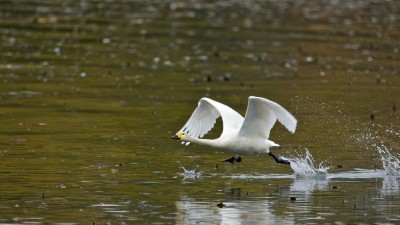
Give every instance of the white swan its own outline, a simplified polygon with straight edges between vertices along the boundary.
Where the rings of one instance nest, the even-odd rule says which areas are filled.
[[[172,138],[183,142],[187,144],[191,142],[203,145],[219,148],[232,153],[239,155],[239,158],[232,157],[223,161],[232,163],[241,161],[240,155],[259,155],[263,153],[267,153],[274,158],[277,163],[290,164],[288,160],[283,159],[272,154],[269,149],[271,146],[280,146],[272,141],[268,140],[270,131],[277,120],[281,122],[290,132],[294,133],[297,125],[297,120],[288,111],[278,104],[265,98],[250,96],[248,100],[248,104],[246,114],[244,118],[238,113],[231,108],[223,104],[208,98],[203,98],[199,101],[198,106],[194,111],[189,119],[179,132]],[[216,121],[221,115],[223,123],[223,131],[219,138],[215,139],[200,139],[212,129]]]

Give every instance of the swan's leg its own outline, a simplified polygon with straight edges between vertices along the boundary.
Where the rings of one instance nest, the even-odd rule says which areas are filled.
[[[282,158],[283,157],[279,157],[275,156],[272,152],[269,152],[269,155],[274,158],[274,160],[278,163],[289,165],[290,165],[290,161],[287,160]]]
[[[238,158],[232,157],[228,158],[222,161],[224,162],[228,162],[232,164],[236,163],[234,162],[238,162],[238,163],[242,161],[241,157],[239,155]]]

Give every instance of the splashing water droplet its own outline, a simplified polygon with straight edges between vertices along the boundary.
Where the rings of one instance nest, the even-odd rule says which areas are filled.
[[[180,174],[183,178],[183,180],[188,179],[193,179],[198,178],[200,177],[202,172],[201,171],[197,172],[196,173],[196,169],[192,170],[188,170],[180,164],[179,163],[180,167],[184,170],[184,172]]]
[[[286,159],[290,161],[290,165],[294,172],[296,176],[317,176],[326,177],[328,173],[327,174],[328,167],[324,167],[321,162],[316,168],[314,160],[310,152],[306,149],[306,152],[305,157],[297,156],[293,156],[289,158]]]
[[[376,149],[380,155],[384,170],[385,170],[387,175],[392,175],[397,176],[395,175],[400,175],[400,158],[395,156],[391,152],[386,146],[382,144],[379,146],[375,144],[371,145],[376,148]]]

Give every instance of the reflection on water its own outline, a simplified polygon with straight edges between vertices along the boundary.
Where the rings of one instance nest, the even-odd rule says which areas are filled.
[[[295,178],[293,182],[290,187],[290,191],[302,193],[306,196],[307,196],[311,195],[313,191],[318,190],[325,190],[329,185],[329,180],[328,178],[319,176],[320,177],[305,177]]]
[[[248,174],[225,176],[226,177],[238,179],[292,179],[293,181],[291,186],[291,190],[296,191],[310,193],[316,190],[323,190],[327,188],[332,180],[350,180],[348,181],[356,180],[354,181],[365,179],[375,179],[373,178],[383,179],[383,187],[391,187],[395,190],[398,185],[392,185],[392,180],[389,178],[400,178],[397,174],[397,176],[387,175],[385,170],[380,170],[356,169],[356,170],[337,173],[330,173],[325,176],[308,176],[286,175],[246,175]],[[387,178],[388,183],[385,184]]]
[[[321,220],[333,217],[335,222],[341,222],[343,219],[334,217],[335,213],[336,207],[355,208],[357,207],[370,208],[373,204],[382,205],[385,209],[387,202],[392,199],[384,199],[390,196],[397,198],[400,192],[399,185],[400,177],[386,175],[385,171],[381,170],[374,170],[358,169],[353,171],[329,174],[325,177],[319,176],[311,176],[301,177],[294,175],[246,175],[228,176],[225,178],[242,179],[246,180],[253,179],[261,179],[268,183],[280,183],[276,181],[282,180],[293,179],[288,189],[276,189],[262,198],[245,196],[240,195],[240,190],[233,191],[229,192],[234,195],[231,199],[221,202],[193,199],[185,196],[175,203],[178,211],[177,220],[177,224],[196,224],[200,223],[213,224],[239,224],[248,223],[275,224],[279,223],[288,224],[295,224],[299,221],[308,221]],[[321,198],[325,192],[328,196],[330,192],[337,193],[333,197],[346,190],[344,186],[353,183],[363,186],[368,187],[368,183],[377,180],[383,182],[380,191],[380,195],[362,201],[354,199],[352,192],[346,197],[338,199],[333,207],[334,211],[327,213],[322,213],[315,217],[307,217],[307,212],[315,210],[309,203]],[[275,207],[281,207],[282,199],[286,202],[287,214],[292,216],[288,216],[277,214]],[[299,213],[306,217],[299,220]],[[400,218],[394,218],[394,220],[399,220]]]
[[[398,196],[400,193],[400,177],[398,176],[385,176],[384,179],[382,187],[381,192],[383,196],[391,196],[389,195]]]
[[[225,225],[254,224],[295,224],[292,218],[277,217],[273,212],[273,201],[266,199],[254,199],[251,201],[233,201],[220,203],[211,205],[210,203],[204,202],[199,202],[193,199],[188,199],[184,197],[179,201],[176,202],[177,212],[178,210],[177,220],[177,224],[221,224]]]
[[[245,180],[262,180],[268,183],[278,184],[280,180],[292,180],[289,189],[280,189],[275,190],[270,194],[261,198],[253,197],[244,197],[240,195],[223,202],[210,202],[206,200],[199,200],[183,197],[175,203],[178,211],[177,220],[179,224],[195,224],[199,223],[226,224],[260,224],[282,224],[295,224],[301,221],[315,221],[324,220],[331,217],[334,218],[333,222],[341,223],[343,220],[335,215],[339,209],[343,207],[352,210],[358,207],[363,210],[370,210],[374,207],[381,207],[390,210],[386,205],[392,201],[391,196],[399,200],[400,192],[400,176],[395,176],[387,175],[384,170],[357,169],[353,171],[326,174],[325,176],[269,175],[252,175],[248,174],[225,176],[227,178]],[[370,197],[366,196],[362,201],[354,199],[353,190],[346,194],[340,192],[348,192],[345,186],[352,184],[358,186],[357,190],[369,187],[370,183],[374,186],[376,181],[381,182],[380,194]],[[335,201],[331,207],[332,211],[318,214],[314,218],[307,213],[316,209],[312,203],[318,199],[323,202],[325,198],[337,198],[338,195],[343,196]],[[285,214],[290,216],[281,215],[278,209],[280,204],[282,204],[282,197],[286,203],[284,206],[286,210]],[[400,221],[400,217],[396,216],[392,221]],[[356,218],[354,221],[361,221]],[[236,193],[236,191],[230,193]]]

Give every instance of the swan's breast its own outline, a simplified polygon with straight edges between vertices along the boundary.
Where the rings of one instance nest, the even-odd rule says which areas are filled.
[[[268,151],[269,146],[266,140],[258,139],[252,139],[245,137],[237,137],[237,138],[226,141],[224,145],[225,145],[225,149],[229,152],[230,152],[241,155],[258,155],[264,153]]]

